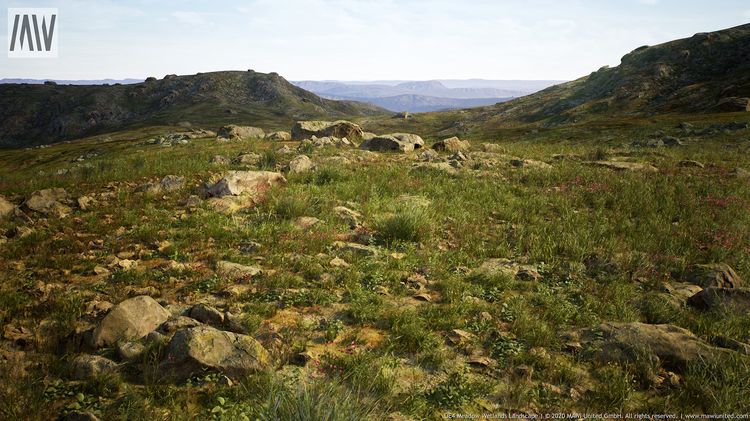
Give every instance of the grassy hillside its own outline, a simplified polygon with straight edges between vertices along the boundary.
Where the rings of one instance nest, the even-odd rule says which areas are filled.
[[[188,122],[195,126],[215,129],[224,124],[256,125],[266,129],[288,128],[296,120],[346,117],[386,112],[374,106],[354,102],[326,100],[291,84],[276,73],[265,74],[252,71],[242,72],[216,72],[185,76],[172,76],[131,85],[32,85],[0,84],[0,145],[17,146],[44,144],[132,127],[142,127],[150,125],[175,125],[182,122]]]
[[[142,144],[152,131],[127,131],[41,149],[0,151],[0,192],[16,204],[40,188],[62,187],[73,197],[90,196],[96,203],[64,218],[29,216],[5,220],[0,227],[6,238],[0,248],[0,315],[7,334],[2,348],[8,364],[0,365],[0,416],[11,419],[48,419],[52,415],[86,410],[104,419],[289,419],[300,412],[318,419],[437,419],[449,413],[630,412],[689,413],[739,412],[749,409],[750,363],[734,350],[719,361],[692,359],[671,385],[674,368],[661,360],[638,360],[615,364],[572,351],[566,334],[610,322],[667,323],[687,329],[707,344],[718,335],[746,343],[750,340],[747,314],[739,312],[699,310],[686,305],[664,285],[681,285],[692,263],[726,262],[745,278],[750,271],[747,176],[735,168],[750,168],[746,129],[688,136],[676,123],[689,122],[694,132],[737,120],[730,114],[657,117],[618,125],[594,123],[532,133],[509,130],[503,140],[475,136],[463,165],[453,170],[424,167],[419,154],[372,154],[354,149],[322,148],[286,154],[278,149],[299,146],[253,140],[225,143],[206,138],[171,147]],[[78,353],[75,334],[99,323],[104,314],[95,303],[115,303],[144,292],[179,310],[201,302],[232,313],[241,323],[233,327],[259,340],[273,355],[272,370],[226,379],[215,373],[196,374],[189,382],[172,384],[152,375],[166,352],[163,344],[151,343],[146,353],[134,360],[119,360],[117,347],[101,349],[99,354],[122,362],[118,373],[75,380],[72,360]],[[273,188],[257,207],[228,216],[217,212],[204,200],[189,202],[205,182],[230,169],[280,170],[299,153],[306,153],[318,167],[314,171],[287,175],[288,184]],[[534,269],[534,279],[476,272],[489,258],[502,258]],[[218,273],[220,260],[262,267],[262,275],[238,282]],[[185,176],[185,184],[174,191],[155,194],[138,192],[138,186],[170,175]],[[657,172],[618,172],[588,164],[591,159],[653,164]],[[631,140],[679,136],[685,146],[653,148],[630,146]],[[259,154],[257,164],[211,163],[215,154],[230,158],[252,152]],[[334,211],[338,205],[356,210],[361,225],[354,230]],[[371,255],[354,253],[335,246],[341,240],[358,242],[377,251]],[[113,266],[114,256],[138,261],[133,267]],[[549,164],[510,165],[513,156]],[[303,228],[300,217],[317,217],[318,224]],[[704,167],[684,166],[685,160],[698,161]]]

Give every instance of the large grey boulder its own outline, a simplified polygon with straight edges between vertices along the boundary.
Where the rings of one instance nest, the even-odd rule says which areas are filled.
[[[676,372],[684,371],[689,363],[712,359],[723,351],[706,343],[689,331],[673,325],[665,324],[648,324],[636,322],[629,323],[611,322],[605,322],[595,328],[583,330],[581,337],[584,347],[584,357],[602,362],[634,363],[643,358],[657,359],[667,368]]]
[[[115,345],[118,341],[131,340],[142,338],[162,324],[170,317],[170,313],[151,297],[147,296],[138,296],[126,300],[113,307],[93,332],[93,347],[103,347]]]
[[[216,372],[221,372],[230,376],[238,376],[267,370],[271,365],[270,356],[260,343],[250,336],[223,331],[207,326],[196,327],[177,331],[168,345],[165,356],[158,367],[158,371],[163,378],[174,381],[184,381],[196,374],[207,371]]]
[[[208,194],[215,197],[247,195],[254,197],[261,197],[270,187],[283,184],[287,181],[282,174],[277,172],[261,171],[227,171],[220,180],[208,188]]]
[[[688,270],[685,279],[688,282],[706,288],[712,287],[725,288],[737,288],[742,286],[743,281],[730,266],[724,263],[714,263],[710,264],[699,264],[691,266]]]
[[[222,140],[232,140],[255,139],[263,139],[265,136],[265,132],[260,128],[249,126],[228,125],[221,127],[217,133],[217,139]]]
[[[293,126],[291,132],[292,139],[296,140],[300,140],[314,136],[319,137],[332,137],[354,139],[360,139],[363,135],[363,131],[359,125],[343,120],[339,120],[334,122],[324,121],[297,121]]]
[[[360,149],[372,151],[385,152],[391,151],[398,152],[409,152],[424,147],[424,141],[419,135],[404,133],[396,133],[392,134],[377,136],[365,141],[360,145]]]
[[[33,192],[31,196],[23,204],[30,210],[49,216],[59,217],[61,218],[71,214],[71,208],[63,203],[69,199],[68,193],[63,188],[52,188],[50,189],[45,189]]]

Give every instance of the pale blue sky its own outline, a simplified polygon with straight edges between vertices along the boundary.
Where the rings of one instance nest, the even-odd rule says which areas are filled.
[[[750,22],[750,0],[533,0],[388,0],[376,1],[352,0],[154,1],[116,1],[56,0],[14,1],[0,0],[0,10],[7,15],[7,7],[58,7],[59,59],[8,59],[6,53],[0,54],[0,77],[73,79],[161,77],[168,73],[187,74],[219,70],[244,70],[250,68],[264,72],[276,71],[290,80],[338,79],[343,80],[466,78],[507,79],[574,79],[606,65],[617,65],[622,55],[639,46],[690,36],[697,32],[712,31]],[[0,44],[7,45],[7,18],[1,18]]]

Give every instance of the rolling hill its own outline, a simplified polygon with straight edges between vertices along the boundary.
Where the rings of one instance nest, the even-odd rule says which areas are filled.
[[[355,102],[327,100],[293,85],[275,73],[264,74],[252,71],[227,71],[184,76],[169,75],[159,80],[151,78],[142,83],[125,85],[109,85],[7,84],[0,85],[0,145],[15,146],[46,144],[124,128],[189,122],[194,125],[219,125],[229,123],[248,124],[274,128],[289,127],[293,121],[301,119],[332,118],[378,114],[386,111],[375,106]]]
[[[732,111],[747,111],[750,94],[750,24],[708,33],[698,33],[691,37],[653,46],[643,46],[625,55],[617,67],[604,67],[582,78],[548,88],[537,93],[498,105],[472,110],[469,118],[474,121],[509,120],[555,124],[581,121],[589,117],[612,115],[646,115],[670,113],[694,113]]]

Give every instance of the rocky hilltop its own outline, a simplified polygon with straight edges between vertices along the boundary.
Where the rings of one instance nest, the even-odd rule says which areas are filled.
[[[331,116],[338,117],[374,114],[384,111],[374,106],[354,102],[327,100],[291,84],[276,73],[265,74],[250,70],[245,72],[235,71],[204,73],[186,76],[168,75],[162,79],[148,78],[145,82],[131,85],[96,85],[82,86],[49,84],[39,85],[0,85],[0,145],[15,146],[52,143],[98,133],[146,125],[175,124],[182,122],[205,125],[218,125],[240,121],[250,124],[287,126],[296,120]]]
[[[750,94],[750,24],[708,33],[699,33],[689,38],[677,40],[654,46],[643,46],[625,55],[618,66],[612,68],[604,67],[580,79],[554,86],[535,94],[505,103],[483,108],[475,118],[480,119],[499,117],[530,121],[548,120],[553,123],[572,122],[591,115],[633,114],[644,115],[659,113],[690,112],[718,112],[747,111]]]

